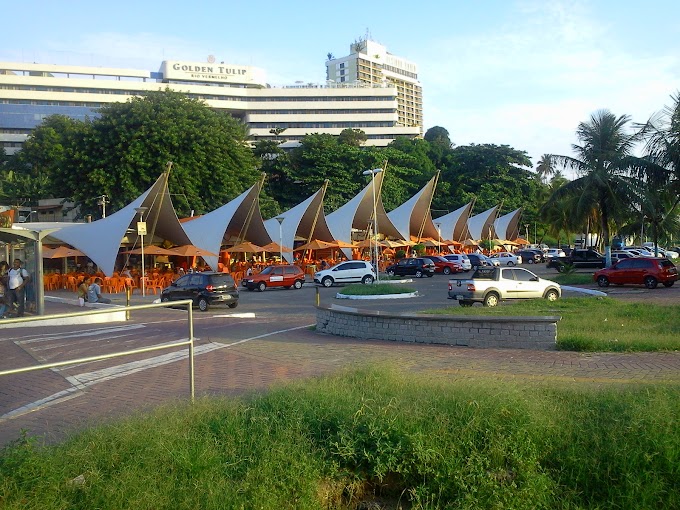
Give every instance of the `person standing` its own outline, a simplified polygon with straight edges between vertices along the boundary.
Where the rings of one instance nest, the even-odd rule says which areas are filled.
[[[8,272],[8,280],[6,300],[11,312],[13,306],[17,306],[17,317],[23,317],[25,309],[25,286],[30,277],[28,271],[21,267],[22,261],[16,258],[13,262],[13,266]]]
[[[7,274],[9,267],[8,263],[5,261],[1,261],[0,264],[0,319],[6,319],[5,314],[8,308],[6,304],[6,291],[8,280],[8,276]]]

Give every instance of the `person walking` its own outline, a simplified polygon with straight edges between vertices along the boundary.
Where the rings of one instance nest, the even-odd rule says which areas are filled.
[[[13,307],[17,307],[17,317],[23,317],[25,309],[25,286],[30,278],[28,271],[21,267],[22,263],[21,259],[15,259],[13,262],[13,266],[8,272],[8,278],[6,303],[12,312]]]

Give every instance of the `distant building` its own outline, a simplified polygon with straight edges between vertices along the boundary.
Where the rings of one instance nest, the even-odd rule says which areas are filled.
[[[189,97],[199,99],[216,110],[225,111],[245,122],[253,140],[271,139],[284,141],[284,145],[295,145],[304,136],[311,133],[325,133],[337,135],[346,128],[362,129],[367,135],[366,145],[385,146],[399,136],[415,137],[421,134],[421,124],[403,120],[403,86],[393,80],[375,81],[312,83],[276,88],[266,83],[264,71],[254,67],[208,62],[163,61],[158,72],[132,69],[9,62],[0,62],[0,143],[9,155],[19,150],[31,131],[49,115],[60,114],[79,119],[96,117],[98,108],[109,103],[125,101],[132,97],[167,88],[184,93]]]
[[[356,82],[375,85],[390,85],[396,87],[398,106],[398,124],[407,127],[418,127],[422,136],[423,122],[423,106],[422,89],[418,76],[418,69],[416,64],[387,52],[386,47],[365,37],[355,42],[350,45],[350,55],[339,58],[331,58],[326,62],[327,78],[330,82],[343,84]]]

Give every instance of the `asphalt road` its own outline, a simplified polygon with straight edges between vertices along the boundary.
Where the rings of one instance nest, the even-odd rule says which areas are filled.
[[[592,355],[554,352],[544,353],[497,350],[453,349],[441,346],[394,345],[388,342],[365,342],[319,335],[309,328],[315,323],[315,306],[317,289],[322,304],[336,303],[381,311],[410,312],[458,304],[447,297],[448,276],[438,274],[431,278],[415,279],[407,285],[417,288],[419,297],[408,299],[342,301],[335,298],[339,288],[319,288],[308,282],[301,290],[269,289],[264,292],[242,290],[238,308],[214,307],[204,313],[194,310],[194,333],[196,340],[196,394],[236,394],[266,388],[278,381],[317,375],[367,360],[398,360],[401,364],[443,373],[473,370],[470,374],[507,372],[546,377],[627,378],[638,370],[640,378],[679,380],[680,358],[676,353],[653,353],[631,356],[630,368],[622,373],[619,368],[626,355],[606,355],[615,358],[616,372],[609,372],[607,363],[592,366]],[[24,428],[58,439],[75,426],[188,396],[188,365],[186,348],[165,350],[0,378],[0,444],[12,439]],[[74,359],[173,343],[188,337],[187,311],[165,308],[134,312],[128,322],[71,326],[0,329],[0,370]],[[678,303],[680,284],[669,289],[662,287],[652,290],[632,286],[606,289],[614,295],[626,299],[655,300]],[[549,278],[557,273],[541,265],[526,265],[540,276]],[[157,296],[135,296],[134,304],[153,301]],[[124,304],[123,296],[113,296],[113,303]],[[49,292],[71,299],[73,294]],[[472,273],[451,276],[465,278]]]

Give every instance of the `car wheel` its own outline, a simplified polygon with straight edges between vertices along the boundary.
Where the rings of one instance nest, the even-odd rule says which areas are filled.
[[[389,270],[385,273],[389,276],[394,276],[395,274],[394,270]]]
[[[545,297],[548,301],[553,302],[560,298],[559,297],[559,293],[554,289],[551,289],[546,292]]]
[[[499,296],[495,292],[491,292],[485,296],[483,303],[485,307],[494,307],[498,305],[499,301]]]
[[[447,275],[451,274],[451,269],[448,267],[444,267],[443,270],[443,274]]]
[[[296,290],[298,290],[302,288],[303,284],[303,282],[299,280],[296,280],[293,286]]]
[[[369,284],[373,283],[374,279],[371,275],[365,275],[362,279],[361,283],[364,284]]]
[[[607,277],[605,276],[599,276],[597,279],[597,283],[599,287],[605,287],[609,286],[609,281]]]
[[[473,304],[473,302],[468,300],[459,300],[459,302],[460,306],[465,307],[471,307]]]
[[[161,301],[161,302],[166,303],[170,301],[168,297],[166,296],[162,296]]]
[[[261,292],[265,291],[267,287],[265,282],[260,282],[257,287],[260,292]]]
[[[509,266],[515,266],[515,263],[512,261],[510,261],[506,264]]]
[[[666,287],[668,288],[673,286],[675,282],[673,281],[669,281],[671,282],[665,282],[663,283],[664,287]]]
[[[200,311],[204,312],[208,311],[209,307],[209,303],[207,299],[205,298],[199,298],[197,304]]]
[[[237,307],[238,306],[238,302],[236,302],[228,304],[228,307],[232,309]]]
[[[658,282],[655,278],[651,276],[647,276],[644,280],[644,284],[646,288],[651,289],[657,288]]]
[[[423,273],[422,270],[418,269],[417,271],[416,269],[415,276],[417,278],[421,278],[423,277]]]
[[[327,288],[331,287],[333,284],[333,279],[329,276],[327,276],[322,279],[322,285]]]
[[[530,258],[528,261],[529,264],[534,264],[534,260]]]

